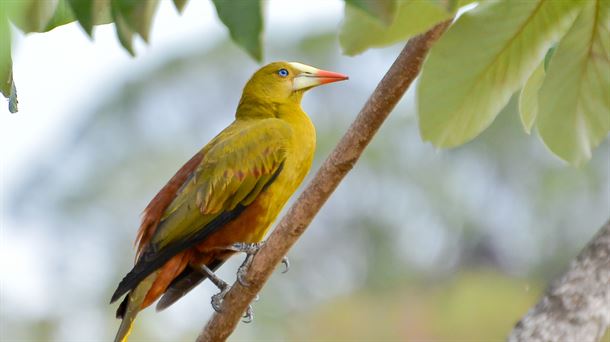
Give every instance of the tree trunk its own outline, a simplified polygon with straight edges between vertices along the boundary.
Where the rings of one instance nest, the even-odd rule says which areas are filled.
[[[516,325],[509,338],[509,342],[532,341],[569,341],[588,342],[599,341],[607,331],[610,324],[610,221],[608,221],[571,264],[567,272],[548,288],[544,296]]]

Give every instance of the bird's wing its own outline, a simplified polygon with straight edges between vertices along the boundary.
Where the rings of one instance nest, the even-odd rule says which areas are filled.
[[[176,197],[181,187],[191,179],[198,166],[201,162],[207,147],[195,154],[188,162],[184,164],[168,182],[157,194],[150,202],[144,210],[141,222],[135,243],[137,247],[136,261],[150,241],[156,230],[165,212],[168,207]]]
[[[288,124],[278,119],[266,119],[262,120],[237,121],[211,142],[211,146],[202,152],[203,157],[195,170],[184,182],[162,216],[159,223],[147,244],[143,246],[135,266],[123,279],[112,297],[112,302],[136,286],[140,281],[153,272],[178,253],[204,240],[227,223],[240,215],[243,210],[256,199],[263,189],[270,185],[281,172],[286,155],[286,149],[291,139],[292,131]]]

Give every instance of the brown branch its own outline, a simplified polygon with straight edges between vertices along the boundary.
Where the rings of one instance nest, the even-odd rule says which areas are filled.
[[[509,338],[509,342],[530,341],[579,341],[588,342],[599,341],[604,335],[610,325],[610,219],[570,265],[569,269],[547,290],[543,298],[516,325]]]
[[[353,123],[312,180],[278,225],[253,260],[245,279],[251,286],[245,287],[236,282],[225,297],[222,304],[221,313],[215,313],[197,339],[197,341],[223,341],[233,332],[249,303],[253,300],[282,258],[305,230],[314,217],[341,181],[354,165],[379,128],[418,74],[427,53],[434,42],[439,38],[452,21],[448,20],[435,26],[427,32],[410,40],[372,94]]]

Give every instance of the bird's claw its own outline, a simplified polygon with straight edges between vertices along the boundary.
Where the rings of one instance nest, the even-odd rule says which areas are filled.
[[[254,256],[260,249],[265,242],[251,243],[244,243],[240,242],[232,245],[230,249],[236,252],[242,252],[246,254],[246,258],[242,264],[238,269],[237,274],[237,280],[241,285],[245,287],[249,287],[249,282],[245,280],[245,276],[252,262]]]
[[[231,288],[231,286],[227,284],[224,285],[227,285],[223,288],[222,288],[220,292],[212,296],[211,300],[211,304],[214,310],[219,313],[221,312],[221,305],[224,299],[224,296],[228,293]]]
[[[254,315],[252,305],[248,305],[248,307],[246,311],[242,317],[243,317],[242,322],[247,323],[251,323],[253,320],[254,319]]]
[[[284,265],[284,270],[280,273],[287,273],[290,267],[290,263],[288,257],[286,256],[285,255],[282,259],[281,263]]]
[[[245,279],[246,274],[251,264],[253,258],[253,254],[247,254],[246,258],[240,267],[238,268],[237,273],[237,280],[241,285],[245,287],[249,287],[251,284],[247,281]]]

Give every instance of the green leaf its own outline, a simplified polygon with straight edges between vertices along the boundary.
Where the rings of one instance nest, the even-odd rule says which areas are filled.
[[[175,6],[178,11],[178,12],[182,13],[186,4],[188,0],[175,0],[173,1]]]
[[[544,79],[545,73],[544,63],[541,63],[529,77],[520,94],[519,101],[519,108],[521,120],[525,131],[529,134],[536,118],[538,110],[538,93]]]
[[[149,35],[152,22],[155,13],[158,6],[158,0],[120,0],[118,1],[113,1],[118,4],[118,9],[121,13],[122,18],[124,18],[125,23],[129,26],[131,31],[136,32],[140,35],[145,42],[149,42]]]
[[[566,35],[560,42],[552,58],[539,94],[539,112],[537,123],[539,134],[548,148],[561,158],[574,165],[580,165],[591,158],[592,150],[602,142],[610,130],[610,2],[597,0],[588,2]]]
[[[87,34],[91,37],[94,25],[105,24],[113,21],[112,17],[110,0],[67,0],[80,24]]]
[[[374,18],[379,19],[382,23],[386,25],[390,25],[393,21],[395,17],[396,9],[396,0],[345,0],[346,5],[350,5],[363,11]]]
[[[135,56],[135,52],[133,48],[133,39],[134,33],[123,17],[117,3],[121,0],[113,0],[111,8],[112,15],[115,25],[118,38],[123,47],[128,51],[131,56]]]
[[[52,17],[47,24],[43,31],[46,32],[51,30],[55,28],[72,22],[76,20],[73,12],[70,6],[66,0],[59,0],[59,2]]]
[[[32,0],[27,0],[11,1],[9,0],[9,6],[14,7],[10,14],[11,21],[18,27],[26,33],[33,32],[43,32],[51,19],[60,0],[46,0],[42,1]],[[10,4],[12,2],[17,4]]]
[[[420,131],[423,139],[441,147],[455,147],[474,138],[490,125],[498,113],[506,104],[514,92],[521,88],[527,79],[542,60],[545,53],[567,30],[577,14],[582,2],[574,1],[534,0],[528,1],[514,1],[486,2],[474,9],[463,14],[433,47],[423,68],[418,88],[418,109]]]
[[[5,97],[9,99],[9,111],[12,113],[16,113],[18,109],[17,106],[18,102],[17,99],[16,88],[13,80],[11,52],[11,32],[7,17],[2,13],[0,13],[0,91]]]
[[[425,31],[437,23],[451,17],[451,14],[446,11],[441,7],[431,1],[425,0],[406,0],[399,1],[395,20],[390,26],[386,26],[360,10],[356,9],[351,6],[345,6],[345,17],[339,33],[339,40],[344,53],[352,56],[361,53],[370,48],[375,47],[382,47],[406,40],[411,37]]]
[[[225,25],[229,29],[232,40],[247,51],[256,61],[262,61],[261,37],[263,26],[261,3],[257,0],[240,1],[222,0],[212,0],[215,6],[220,19]]]

